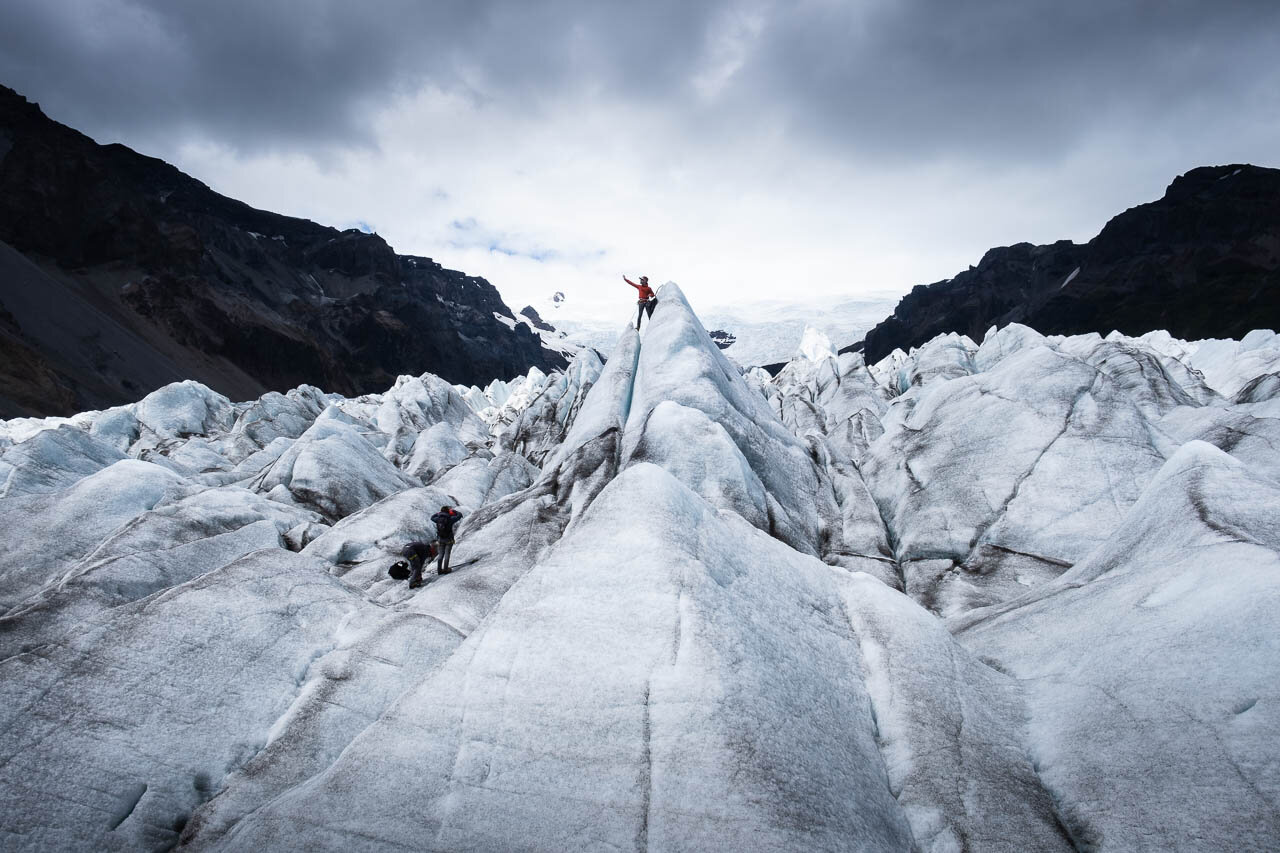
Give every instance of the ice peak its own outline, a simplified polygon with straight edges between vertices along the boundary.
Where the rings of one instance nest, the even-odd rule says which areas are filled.
[[[836,352],[828,336],[820,330],[814,327],[806,325],[797,351],[797,355],[814,362],[836,357]]]

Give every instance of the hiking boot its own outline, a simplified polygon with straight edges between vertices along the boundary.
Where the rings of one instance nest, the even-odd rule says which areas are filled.
[[[451,573],[452,569],[447,567],[438,570],[438,575],[443,575]]]

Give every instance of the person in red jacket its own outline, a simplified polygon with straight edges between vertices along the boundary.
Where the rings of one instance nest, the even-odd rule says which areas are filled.
[[[640,283],[631,282],[624,274],[624,281],[638,290],[638,310],[636,328],[639,332],[642,318],[646,311],[651,319],[653,311],[657,303],[656,297],[653,290],[649,287],[647,276],[640,276]]]

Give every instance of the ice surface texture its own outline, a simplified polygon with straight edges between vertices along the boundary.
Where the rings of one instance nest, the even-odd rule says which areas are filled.
[[[739,370],[711,341],[679,288],[668,283],[643,334],[625,326],[606,364],[586,348],[564,371],[460,389],[429,375],[401,378],[387,392],[348,400],[308,386],[237,405],[195,383],[175,383],[130,406],[59,419],[0,422],[0,838],[5,849],[374,850],[1271,850],[1280,846],[1280,639],[1274,619],[1280,602],[1280,338],[1263,331],[1236,341],[1182,342],[1165,335],[1047,338],[1019,325],[991,331],[980,344],[952,334],[870,366],[807,332],[796,358],[776,376]],[[446,502],[463,509],[452,573],[414,592],[385,573],[405,542],[435,538],[430,515]]]

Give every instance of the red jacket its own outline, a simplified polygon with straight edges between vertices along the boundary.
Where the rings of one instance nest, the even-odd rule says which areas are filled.
[[[647,301],[654,298],[654,291],[646,284],[636,284],[623,276],[624,280],[633,287],[637,288],[639,301]]]

